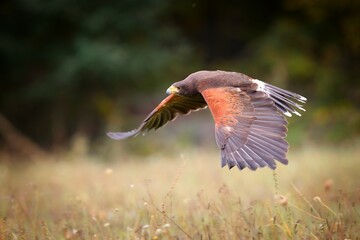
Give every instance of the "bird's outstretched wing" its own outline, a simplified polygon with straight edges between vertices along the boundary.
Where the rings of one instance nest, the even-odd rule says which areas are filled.
[[[288,150],[288,144],[285,139],[287,132],[287,122],[283,115],[279,112],[277,105],[268,93],[259,88],[255,82],[252,87],[243,90],[235,87],[230,87],[210,88],[203,91],[202,94],[207,103],[215,121],[215,135],[217,144],[221,151],[221,163],[222,167],[227,164],[229,168],[236,166],[241,170],[246,167],[255,170],[259,167],[269,166],[272,170],[276,168],[275,160],[279,161],[284,164],[287,164],[286,154]],[[290,101],[286,102],[295,107]],[[288,95],[283,97],[287,99]]]
[[[168,122],[174,120],[178,114],[188,114],[192,111],[195,111],[201,109],[206,108],[207,104],[201,94],[199,94],[193,97],[188,97],[182,96],[175,94],[171,94],[163,100],[145,119],[139,127],[129,132],[110,132],[106,134],[111,138],[117,140],[119,140],[138,135],[140,133],[144,133],[152,129],[156,130],[164,125]]]

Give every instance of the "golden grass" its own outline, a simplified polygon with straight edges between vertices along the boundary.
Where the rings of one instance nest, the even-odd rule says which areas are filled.
[[[268,169],[261,169],[255,172],[248,170],[239,171],[219,168],[218,151],[205,149],[194,151],[189,150],[172,156],[154,155],[140,160],[121,153],[116,162],[105,163],[93,157],[81,156],[61,157],[57,160],[44,160],[29,164],[0,164],[0,239],[250,239],[360,239],[360,176],[359,145],[339,149],[307,147],[303,149],[291,150],[289,156],[290,162],[289,166],[279,166],[275,172]]]

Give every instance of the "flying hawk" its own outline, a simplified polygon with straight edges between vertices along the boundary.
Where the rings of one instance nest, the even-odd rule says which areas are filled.
[[[301,116],[297,109],[305,111],[301,104],[306,102],[306,98],[298,94],[285,90],[250,77],[242,73],[222,71],[197,71],[183,80],[173,84],[165,91],[168,95],[145,119],[139,127],[129,132],[110,132],[106,135],[113,139],[119,140],[138,135],[152,129],[156,130],[175,118],[180,114],[187,114],[193,111],[209,107],[215,122],[215,137],[217,145],[221,150],[221,167],[228,165],[229,169],[236,166],[241,170],[247,167],[252,170],[266,166],[276,169],[276,160],[284,164],[288,163],[286,156],[289,146],[285,139],[287,132],[287,122],[284,115],[290,117],[294,114]]]

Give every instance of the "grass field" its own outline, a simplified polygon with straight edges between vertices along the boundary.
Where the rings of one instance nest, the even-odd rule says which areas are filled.
[[[116,161],[104,162],[98,157],[70,155],[59,156],[55,159],[42,159],[36,162],[16,164],[2,163],[0,167],[0,239],[353,239],[360,239],[360,143],[352,146],[335,148],[310,146],[291,150],[289,154],[290,164],[286,166],[279,166],[275,172],[268,169],[261,169],[255,172],[246,169],[241,172],[234,168],[230,171],[219,167],[219,154],[215,149],[209,150],[205,149],[189,150],[169,156],[159,154],[140,159],[124,154],[119,156]]]

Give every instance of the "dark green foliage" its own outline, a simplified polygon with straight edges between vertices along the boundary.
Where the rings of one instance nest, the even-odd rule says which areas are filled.
[[[166,6],[165,1],[115,1],[107,4],[102,1],[65,1],[60,0],[51,2],[31,1],[14,1],[1,4],[1,17],[0,52],[4,60],[1,68],[2,76],[1,84],[0,111],[10,118],[19,128],[36,139],[48,142],[49,138],[57,144],[62,144],[73,132],[80,131],[90,135],[99,135],[104,129],[105,120],[114,109],[116,104],[112,105],[111,101],[117,102],[117,98],[124,102],[127,96],[134,92],[156,91],[157,87],[165,82],[163,78],[176,68],[171,66],[182,65],[181,61],[188,53],[188,48],[174,29],[161,20],[159,16]]]
[[[265,2],[261,1],[237,1],[223,2],[202,0],[196,1],[161,0],[81,1],[58,0],[50,1],[28,0],[15,0],[0,2],[0,52],[1,60],[0,111],[20,130],[44,146],[63,146],[74,133],[80,132],[94,139],[103,136],[108,124],[118,128],[131,120],[122,116],[137,113],[144,115],[162,98],[156,93],[163,92],[170,83],[180,80],[191,72],[201,69],[219,69],[239,71],[308,96],[310,109],[301,128],[317,133],[310,138],[321,139],[324,132],[330,132],[325,139],[340,140],[346,135],[359,136],[360,80],[359,68],[360,58],[360,18],[358,1],[304,1],[289,0]],[[336,113],[331,109],[341,109],[341,118],[329,118]],[[333,132],[327,128],[322,130],[327,125],[335,126]],[[346,131],[347,127],[355,131]]]

